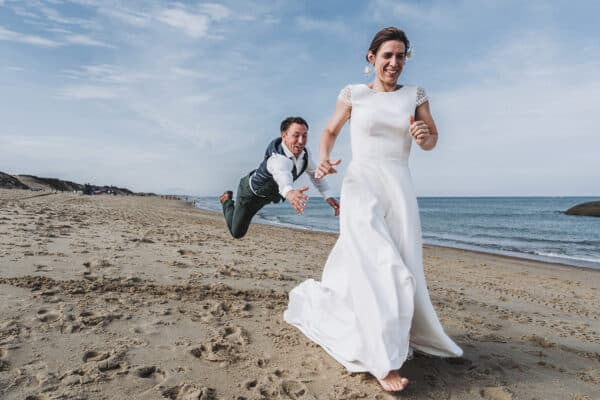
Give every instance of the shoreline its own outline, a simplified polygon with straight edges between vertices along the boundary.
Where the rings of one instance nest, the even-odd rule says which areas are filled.
[[[531,261],[535,261],[543,263],[559,265],[567,267],[580,268],[588,270],[600,271],[600,263],[596,263],[589,261],[573,259],[573,263],[564,262],[564,258],[531,254],[525,253],[494,251],[487,251],[482,249],[476,248],[477,246],[468,247],[452,246],[447,245],[430,243],[423,239],[423,246],[441,247],[456,250],[468,251],[476,253],[487,254],[517,259],[521,259]],[[295,230],[322,233],[338,236],[337,232],[330,231],[311,228],[298,225],[282,223],[279,224],[256,216],[252,223],[257,224]],[[193,201],[181,200],[189,203],[193,208],[222,216],[222,212],[206,208],[197,207]]]
[[[245,239],[231,239],[220,213],[197,209],[184,201],[145,197],[55,195],[27,198],[28,192],[0,190],[0,399],[76,398],[89,400],[166,399],[288,399],[309,400],[392,399],[369,374],[351,374],[282,318],[290,290],[306,279],[319,279],[337,235],[253,223]],[[412,381],[401,397],[408,400],[432,399],[469,400],[563,399],[594,400],[600,392],[600,297],[600,277],[594,270],[428,245],[424,247],[423,260],[430,298],[445,331],[466,352],[461,359],[443,359],[418,355],[403,364],[400,374]]]

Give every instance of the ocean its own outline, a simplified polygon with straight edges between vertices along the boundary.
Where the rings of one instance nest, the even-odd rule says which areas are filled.
[[[600,217],[566,216],[563,211],[577,204],[599,199],[584,197],[418,197],[424,243],[430,244],[565,264],[582,267],[600,269]],[[312,197],[302,216],[298,216],[287,203],[271,204],[262,209],[253,221],[259,223],[328,232],[338,232],[339,224],[330,207],[318,197]],[[190,197],[197,208],[222,211],[217,197]]]

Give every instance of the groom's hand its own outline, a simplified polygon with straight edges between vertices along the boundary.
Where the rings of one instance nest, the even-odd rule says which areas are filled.
[[[306,205],[306,200],[308,200],[308,196],[304,192],[310,188],[306,186],[298,189],[293,189],[288,192],[286,196],[286,199],[299,215],[303,213],[304,208]]]
[[[339,203],[335,198],[331,197],[329,198],[327,198],[326,201],[334,210],[334,212],[335,216],[339,216]]]
[[[337,173],[337,170],[332,167],[338,165],[342,162],[341,161],[340,159],[332,161],[328,160],[324,160],[320,161],[316,169],[315,173],[315,177],[316,179],[320,179],[329,174]]]

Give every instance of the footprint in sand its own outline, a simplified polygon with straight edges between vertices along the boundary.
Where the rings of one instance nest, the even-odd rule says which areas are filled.
[[[101,361],[106,359],[111,355],[107,352],[98,352],[94,350],[90,350],[85,352],[82,358],[83,362],[96,361]]]
[[[316,400],[316,398],[302,382],[292,379],[286,378],[287,371],[276,370],[272,373],[264,376],[257,380],[250,380],[244,383],[245,389],[254,393],[262,399],[283,399],[281,398],[296,400]]]
[[[317,400],[313,395],[309,393],[307,387],[302,383],[298,381],[292,380],[284,380],[281,384],[282,391],[293,400],[300,399],[304,400],[313,399]]]
[[[203,322],[212,322],[216,320],[220,320],[220,318],[226,315],[232,308],[231,304],[227,302],[219,301],[214,302],[210,302],[202,304],[202,311],[198,312],[191,319],[195,321],[199,320]]]
[[[246,331],[242,328],[238,326],[226,326],[219,331],[219,335],[224,339],[228,341],[241,346],[245,346],[249,343],[249,339]]]
[[[124,350],[106,352],[102,352],[94,350],[89,350],[84,353],[82,359],[87,365],[83,367],[84,370],[89,371],[97,370],[101,372],[106,372],[118,369],[121,367],[121,362],[125,354]]]
[[[522,339],[538,346],[545,348],[549,348],[556,347],[556,344],[548,340],[547,338],[539,336],[534,334],[534,335],[527,336],[523,336]]]
[[[313,375],[318,374],[322,369],[324,364],[322,360],[317,356],[312,355],[308,355],[301,361],[301,365],[304,369],[307,372]]]
[[[4,359],[7,357],[8,351],[5,349],[0,347],[0,372],[4,371],[8,371],[10,366],[9,363]]]
[[[424,388],[424,392],[421,393],[419,398],[435,400],[440,398],[440,393],[450,393],[448,386],[447,377],[443,374],[436,368],[431,368],[431,365],[429,370],[433,373],[424,374],[422,381]]]
[[[152,336],[156,336],[160,334],[160,332],[155,328],[154,328],[152,324],[146,323],[134,327],[131,329],[133,333],[135,333],[139,335]]]
[[[259,358],[254,361],[256,361],[256,365],[260,368],[265,368],[269,365],[270,361],[270,359],[268,358]]]
[[[216,400],[216,393],[215,389],[210,388],[206,387],[200,387],[194,384],[183,383],[183,384],[166,389],[161,393],[163,397],[168,399],[175,400]]]
[[[83,265],[87,268],[96,268],[101,267],[99,268],[104,268],[112,266],[112,264],[106,259],[92,259],[83,263]]]
[[[356,389],[350,388],[346,386],[337,384],[333,386],[333,388],[329,394],[329,398],[336,399],[351,399],[356,400],[360,399],[367,398],[367,393],[360,391],[356,391]],[[382,398],[381,394],[374,396],[374,399],[378,400]],[[386,397],[384,398],[391,398],[392,395],[384,394]]]
[[[113,320],[120,319],[123,317],[121,314],[114,314],[110,313],[104,314],[98,314],[92,311],[83,310],[85,311],[80,312],[76,320],[86,327],[97,326],[106,326],[112,322]]]
[[[134,373],[137,377],[150,380],[153,384],[158,384],[164,381],[166,377],[165,372],[155,366],[141,366],[134,369]]]
[[[489,400],[512,400],[513,398],[512,394],[509,391],[502,387],[487,387],[481,390],[480,394],[484,399]]]
[[[48,323],[53,322],[59,319],[60,318],[60,314],[54,311],[49,311],[45,309],[42,309],[38,310],[36,318],[42,322]]]
[[[197,358],[202,358],[208,361],[231,363],[238,361],[244,354],[247,346],[250,342],[247,332],[242,328],[238,326],[227,326],[218,330],[213,336],[207,344],[203,344],[198,347],[190,349],[190,353]]]
[[[53,268],[46,266],[48,265],[38,264],[34,264],[35,268],[35,272],[50,272],[54,269]]]

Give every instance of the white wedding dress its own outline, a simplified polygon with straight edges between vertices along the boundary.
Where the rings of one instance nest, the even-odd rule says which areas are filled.
[[[352,108],[350,121],[352,158],[343,181],[340,203],[340,232],[339,237],[326,262],[321,282],[310,279],[300,284],[290,292],[288,309],[284,312],[284,319],[301,330],[306,336],[321,346],[334,358],[352,372],[368,372],[381,379],[392,370],[399,369],[407,358],[410,348],[441,357],[460,357],[463,351],[445,334],[430,300],[422,264],[422,236],[417,202],[411,179],[408,162],[412,139],[408,131],[410,115],[414,115],[416,107],[428,100],[422,88],[414,86],[404,86],[393,92],[378,92],[363,84],[345,86],[339,97]]]

